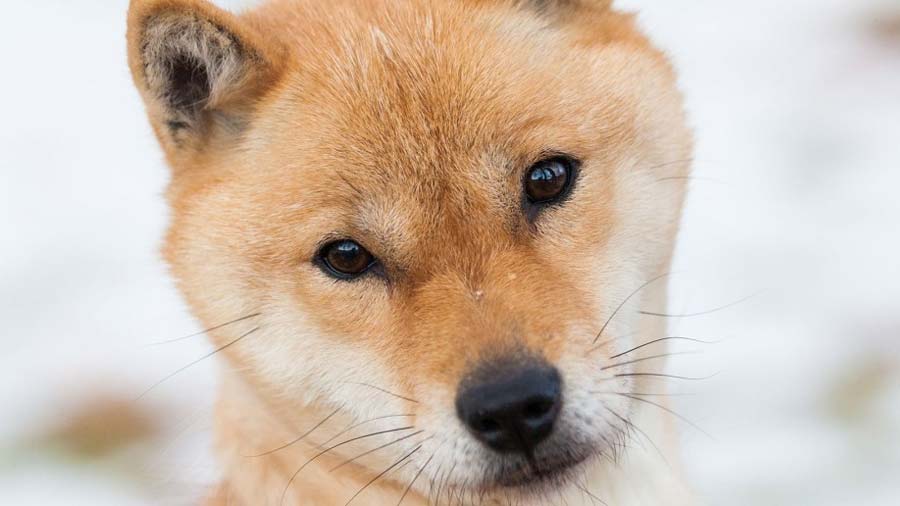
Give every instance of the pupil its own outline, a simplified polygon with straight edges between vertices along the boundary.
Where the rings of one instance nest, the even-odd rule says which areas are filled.
[[[332,251],[331,261],[334,266],[340,270],[347,272],[355,272],[366,266],[362,264],[364,259],[359,245],[353,242],[346,241],[338,244]]]
[[[548,182],[553,180],[558,175],[548,168],[543,168],[538,170],[533,173],[533,179],[537,182]]]
[[[528,194],[532,201],[539,202],[549,200],[558,196],[564,189],[567,177],[567,168],[561,163],[557,161],[548,161],[533,169],[529,175]]]
[[[320,253],[318,257],[328,272],[342,279],[354,278],[368,271],[376,262],[375,258],[360,244],[352,240],[347,239],[329,243]]]

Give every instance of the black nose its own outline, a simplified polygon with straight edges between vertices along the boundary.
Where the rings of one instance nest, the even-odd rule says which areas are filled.
[[[517,452],[530,456],[536,446],[550,435],[560,411],[562,400],[561,394],[562,382],[557,370],[547,364],[510,366],[502,366],[493,368],[486,365],[479,368],[479,372],[465,381],[456,399],[457,414],[473,435],[489,447],[501,453]]]

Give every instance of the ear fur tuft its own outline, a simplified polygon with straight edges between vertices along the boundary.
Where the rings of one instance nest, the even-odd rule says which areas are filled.
[[[614,0],[518,0],[521,4],[529,6],[541,12],[548,12],[554,9],[566,8],[587,7],[597,10],[608,10],[611,6]]]
[[[241,81],[248,76],[246,56],[234,37],[206,20],[187,15],[166,13],[159,15],[148,21],[143,34],[141,48],[142,69],[149,91],[175,111],[189,115],[209,106],[213,107],[231,90],[241,88]]]
[[[229,131],[239,129],[242,122],[241,116],[252,104],[255,95],[272,82],[274,75],[272,63],[255,34],[236,17],[202,0],[132,0],[129,16],[129,60],[135,81],[147,105],[150,118],[165,149],[183,147],[188,141],[197,142],[206,140],[218,124],[226,126]]]

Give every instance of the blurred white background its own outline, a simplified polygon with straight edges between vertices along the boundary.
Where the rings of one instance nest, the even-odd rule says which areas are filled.
[[[698,142],[696,170],[672,283],[673,312],[702,312],[759,292],[747,302],[703,316],[672,319],[672,334],[720,341],[699,355],[673,362],[671,373],[715,377],[672,387],[690,396],[678,397],[677,410],[713,437],[683,425],[684,455],[692,482],[709,505],[894,505],[900,503],[900,111],[900,0],[621,0],[619,6],[639,11],[642,24],[672,56],[680,72]],[[0,104],[0,505],[117,505],[186,504],[215,472],[207,451],[215,362],[206,360],[161,385],[137,403],[132,402],[147,386],[211,350],[201,336],[153,348],[144,345],[199,330],[178,298],[156,251],[167,216],[161,195],[168,175],[125,64],[124,24],[127,1],[8,0],[0,17]],[[234,0],[220,5],[237,8],[250,2]]]

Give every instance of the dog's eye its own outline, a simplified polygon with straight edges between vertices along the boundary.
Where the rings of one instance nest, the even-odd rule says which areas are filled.
[[[570,188],[574,169],[574,161],[568,158],[559,156],[540,161],[528,169],[525,176],[524,187],[529,204],[548,204],[556,201],[564,197]]]
[[[339,240],[327,244],[320,250],[318,257],[328,273],[341,279],[351,279],[360,276],[369,270],[377,262],[372,254],[358,243],[352,240]]]

